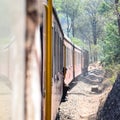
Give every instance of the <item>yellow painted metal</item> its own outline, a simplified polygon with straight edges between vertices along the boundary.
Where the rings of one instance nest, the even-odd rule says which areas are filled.
[[[47,9],[46,24],[46,90],[45,105],[45,120],[51,120],[51,102],[52,84],[51,85],[52,81],[52,0],[48,0]]]

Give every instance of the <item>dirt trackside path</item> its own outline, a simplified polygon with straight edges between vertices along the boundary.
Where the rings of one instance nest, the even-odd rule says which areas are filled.
[[[104,79],[104,74],[105,74],[101,67],[97,67],[97,68],[93,66],[89,66],[90,70],[87,76],[81,76],[76,80],[72,82],[70,91],[68,91],[68,99],[66,102],[62,102],[60,106],[60,120],[96,120],[96,114],[98,110],[100,104],[107,96],[112,87],[108,81]]]

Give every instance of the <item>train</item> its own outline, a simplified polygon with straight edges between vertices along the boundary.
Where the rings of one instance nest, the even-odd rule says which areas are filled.
[[[0,103],[3,107],[1,108],[2,112],[0,112],[0,119],[23,120],[58,120],[57,115],[60,103],[63,96],[64,85],[68,85],[80,75],[82,74],[84,75],[88,72],[89,58],[89,54],[87,50],[80,48],[72,43],[70,39],[65,35],[63,31],[56,11],[52,4],[52,0],[26,0],[26,4],[24,0],[18,1],[17,2],[14,0],[13,5],[14,7],[11,9],[10,3],[8,1],[8,7],[3,8],[5,12],[5,9],[9,14],[6,15],[12,20],[11,24],[6,20],[6,24],[5,29],[11,32],[4,36],[0,37],[1,42],[0,49],[0,85],[2,85],[1,90],[0,99]],[[5,97],[4,93],[6,93],[7,97]],[[7,108],[7,113],[6,111],[4,108]],[[6,42],[2,41],[6,39]],[[6,4],[2,5],[5,6]]]

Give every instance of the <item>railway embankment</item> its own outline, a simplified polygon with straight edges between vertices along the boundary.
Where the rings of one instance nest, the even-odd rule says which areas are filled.
[[[100,108],[98,112],[98,119],[96,120],[120,120],[120,74],[118,74],[117,78],[114,84],[112,89],[109,94],[105,102],[102,103]]]
[[[60,108],[59,114],[60,116],[60,120],[96,120],[97,118],[97,114],[99,109],[101,105],[106,99],[112,87],[111,83],[105,78],[105,73],[101,66],[97,66],[97,67],[92,65],[92,66],[89,67],[89,71],[87,75],[85,76],[80,75],[77,79],[72,82],[70,86],[70,90],[68,92],[67,101],[61,103]]]

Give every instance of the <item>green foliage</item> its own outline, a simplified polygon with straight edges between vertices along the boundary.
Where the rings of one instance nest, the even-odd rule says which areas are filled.
[[[101,15],[109,11],[110,9],[111,11],[111,6],[110,8],[109,4],[105,3],[107,2],[102,2],[99,7],[98,10],[98,11]]]
[[[61,7],[62,1],[61,0],[53,0],[54,6],[55,6],[57,11],[59,12],[63,9]]]
[[[105,69],[108,79],[111,81],[112,85],[115,81],[117,77],[118,73],[120,73],[120,64],[118,64],[112,63],[112,64],[105,67]]]
[[[55,5],[59,14],[59,15],[64,32],[71,37],[73,34],[73,29],[74,31],[74,37],[72,38],[72,42],[78,46],[79,46],[82,48],[88,49],[89,51],[91,61],[95,62],[94,61],[94,56],[96,57],[97,54],[98,59],[105,63],[105,65],[115,64],[119,64],[120,62],[120,37],[118,33],[118,28],[116,12],[115,5],[115,1],[113,0],[66,0],[53,0],[55,1]],[[120,8],[120,4],[118,7],[118,11]],[[94,42],[96,39],[96,45],[95,42]],[[70,32],[69,33],[69,34],[66,33]]]
[[[94,45],[95,44],[91,45],[91,55],[94,56],[94,55],[99,53],[101,49],[102,48],[98,45],[100,44]]]
[[[103,61],[107,64],[105,65],[108,65],[112,63],[120,63],[120,45],[119,47],[120,43],[120,36],[118,34],[117,29],[117,25],[111,23],[111,24],[106,25],[106,35],[103,42],[104,44],[103,45],[104,59]]]

